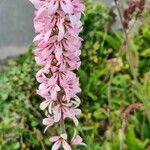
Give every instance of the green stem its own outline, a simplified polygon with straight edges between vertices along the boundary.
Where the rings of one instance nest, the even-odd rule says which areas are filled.
[[[108,84],[108,113],[109,121],[109,125],[111,125],[111,118],[110,114],[111,102],[111,98],[112,86],[112,82],[114,75],[114,68],[111,72],[110,77]]]

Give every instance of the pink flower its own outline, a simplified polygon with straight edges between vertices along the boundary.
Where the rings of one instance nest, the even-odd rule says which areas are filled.
[[[82,14],[85,9],[85,6],[82,4],[80,0],[73,0],[72,3],[74,12],[79,13],[80,13],[82,12]]]
[[[43,68],[39,70],[36,75],[36,78],[39,83],[47,83],[48,79],[45,74],[46,74],[46,72],[48,71],[44,70],[44,68]]]
[[[68,95],[69,92],[69,96],[72,97],[76,95],[77,93],[81,92],[81,90],[79,86],[79,78],[77,78],[75,74],[73,72],[69,71],[64,74],[64,79],[63,77],[60,81],[60,84],[63,88],[64,86],[64,92],[65,90],[67,97]]]
[[[62,116],[64,120],[66,118],[68,118],[66,117],[73,119],[74,122],[76,126],[78,125],[78,121],[76,117],[78,115],[82,112],[81,111],[80,109],[73,108],[68,106],[72,106],[72,104],[70,103],[64,104],[66,103],[61,103],[63,104],[59,104],[55,106],[52,110],[54,114],[54,120],[55,122],[59,122]],[[63,113],[63,117],[62,115]]]
[[[55,142],[53,146],[52,145],[52,150],[58,150],[62,144],[62,147],[63,145],[64,150],[72,150],[71,146],[66,142],[67,138],[67,134],[61,134],[60,136],[56,136],[52,137],[49,139],[51,142]]]
[[[43,101],[40,105],[40,109],[43,110],[44,110],[54,102],[50,99],[47,100]],[[51,98],[51,97],[50,96],[50,98]]]
[[[66,115],[68,117],[73,120],[74,124],[77,126],[78,126],[79,122],[76,116],[79,116],[77,115],[81,114],[81,110],[79,109],[72,109],[74,108],[70,109],[70,114]]]
[[[53,77],[47,80],[47,82],[43,83],[42,82],[39,86],[39,90],[38,88],[37,93],[38,94],[42,97],[44,98],[51,97],[52,100],[57,100],[57,93],[61,90],[59,86],[58,87],[58,83],[57,85],[56,82],[57,76],[55,77]]]
[[[43,119],[43,124],[47,126],[46,127],[44,131],[45,134],[46,130],[54,124],[54,120],[52,116],[51,118],[48,114],[47,118]]]
[[[71,145],[80,145],[87,146],[84,142],[83,144],[83,140],[78,134],[77,136],[75,131],[74,134],[74,135],[71,141]]]

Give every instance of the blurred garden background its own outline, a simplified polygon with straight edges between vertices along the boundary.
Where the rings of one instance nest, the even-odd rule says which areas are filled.
[[[81,57],[82,63],[81,67],[77,72],[80,80],[82,91],[79,95],[82,101],[81,105],[82,113],[79,117],[80,123],[78,130],[87,144],[88,148],[78,147],[75,150],[150,150],[150,24],[150,6],[148,0],[146,2],[146,7],[136,23],[130,34],[130,52],[132,60],[129,64],[128,59],[123,50],[121,51],[122,55],[120,57],[119,52],[123,39],[122,28],[118,19],[115,7],[112,1],[85,0],[86,10],[82,18],[84,28],[81,35],[84,40],[83,44]],[[46,134],[43,133],[44,129],[42,122],[44,114],[39,108],[41,100],[36,94],[38,84],[35,78],[35,73],[39,70],[34,60],[33,51],[35,47],[32,43],[32,38],[34,37],[32,24],[33,14],[33,8],[29,2],[22,2],[18,0],[11,0],[6,8],[5,0],[1,0],[0,3],[0,51],[0,112],[0,150],[47,150],[51,148],[51,144],[48,140],[49,135],[54,135],[58,128],[50,128]],[[68,132],[70,132],[69,128],[73,128],[69,121],[67,122]],[[134,81],[133,71],[135,73],[139,82]],[[25,18],[20,17],[19,12]],[[17,6],[19,10],[15,9],[17,4]],[[15,13],[9,13],[10,10]],[[8,18],[4,18],[6,14]],[[20,55],[20,53],[25,53]]]

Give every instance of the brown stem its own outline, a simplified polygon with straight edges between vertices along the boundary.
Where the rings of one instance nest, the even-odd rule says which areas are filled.
[[[61,112],[61,116],[60,125],[61,132],[62,134],[66,133],[64,120],[63,117],[63,112]]]
[[[118,0],[114,0],[115,5],[117,9],[118,13],[121,23],[124,34],[125,39],[123,40],[122,45],[120,49],[120,50],[125,46],[127,50],[128,40],[128,34],[123,24],[123,18],[121,12],[120,7],[118,3]]]
[[[123,120],[121,128],[121,132],[120,130],[122,138],[121,136],[120,138],[120,143],[119,150],[124,150],[124,139],[125,137],[124,136],[126,124],[126,122],[127,121]]]
[[[42,148],[42,150],[46,150],[44,144],[42,140],[40,141]]]
[[[129,40],[128,38],[129,32],[128,33],[124,26],[123,21],[123,16],[122,18],[120,7],[118,3],[118,0],[114,0],[115,4],[116,7],[118,12],[119,16],[122,26],[125,38],[124,43],[123,41],[123,45],[125,45],[126,49],[126,51],[129,61],[130,68],[133,76],[134,80],[136,83],[137,85],[138,81],[136,75],[134,71],[134,69],[131,64],[132,60],[130,51],[128,47],[129,42],[128,44]]]
[[[137,20],[137,19],[136,17],[135,21],[129,30],[127,31],[125,27],[124,26],[123,22],[123,18],[121,14],[120,8],[118,2],[120,0],[114,0],[115,4],[116,7],[118,12],[121,23],[123,28],[124,36],[124,40],[120,49],[120,51],[121,51],[124,46],[125,46],[126,50],[126,54],[127,54],[129,61],[129,63],[131,71],[132,74],[135,82],[135,86],[140,94],[143,95],[143,99],[146,100],[146,99],[143,93],[141,92],[143,92],[140,88],[137,77],[136,72],[135,74],[134,69],[132,65],[132,58],[130,50],[128,47],[129,43],[129,35]],[[125,129],[127,124],[127,120],[123,119],[121,130],[121,135],[123,136],[120,140],[120,150],[123,150],[124,148],[124,139]],[[138,106],[138,107],[142,105],[136,105],[134,106]],[[131,107],[132,109],[130,110],[133,110],[133,108]],[[133,106],[135,105],[130,105]],[[119,53],[120,56],[120,52]]]
[[[61,134],[67,133],[66,132],[64,120],[63,112],[61,108],[61,111],[61,118],[59,123],[60,125]],[[62,95],[61,90],[58,94],[58,101],[60,105],[60,108],[62,104]]]
[[[123,17],[122,17],[120,8],[118,2],[118,0],[114,0],[115,5],[117,9],[118,13],[120,19],[124,34],[124,38],[125,38],[122,44],[121,48],[123,48],[125,45],[126,49],[126,53],[128,50],[127,51],[128,47],[127,49],[128,43],[128,35],[126,29],[124,28],[123,21]],[[120,148],[118,149],[123,150],[124,148],[123,149],[124,140],[124,134],[125,122],[123,122],[122,125],[121,130],[121,134],[123,137],[123,138],[120,139]]]
[[[118,14],[123,28],[123,31],[125,35],[126,41],[127,39],[128,35],[127,37],[127,32],[125,28],[124,29],[123,21],[123,17],[122,17],[120,8],[118,2],[118,0],[114,0],[116,8],[117,8]]]

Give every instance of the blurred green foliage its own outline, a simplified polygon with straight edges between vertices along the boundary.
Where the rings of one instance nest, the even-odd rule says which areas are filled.
[[[82,35],[84,40],[82,48],[82,56],[81,54],[82,64],[80,70],[77,72],[80,78],[82,93],[79,95],[82,101],[81,108],[83,112],[79,119],[81,123],[78,129],[88,146],[87,148],[79,147],[78,150],[82,149],[93,150],[119,150],[121,145],[126,150],[145,150],[150,144],[150,121],[149,123],[150,97],[150,29],[149,24],[145,23],[131,40],[134,53],[133,61],[137,55],[139,57],[136,65],[134,66],[138,68],[139,89],[135,88],[133,78],[130,72],[129,65],[126,58],[117,58],[118,50],[121,44],[122,39],[121,32],[117,30],[112,30],[111,26],[113,22],[113,14],[105,6],[100,3],[96,3],[86,2],[87,7],[84,18],[83,16],[84,28]],[[48,140],[48,136],[55,134],[57,131],[57,126],[55,130],[50,128],[48,133],[44,134],[43,133],[44,128],[42,124],[43,112],[40,111],[39,106],[41,100],[36,94],[37,83],[34,76],[38,68],[35,63],[33,53],[32,55],[33,46],[31,46],[28,53],[25,54],[16,59],[9,60],[7,65],[0,69],[0,146],[0,150],[42,150],[49,149],[51,146]],[[144,103],[143,107],[130,115],[126,126],[125,133],[121,132],[122,127],[123,113],[126,107],[136,102]],[[112,80],[112,85],[109,85],[110,77],[115,66],[115,71]],[[68,121],[68,131],[71,131],[72,125]],[[150,18],[146,14],[146,18]],[[111,97],[109,94],[111,89]]]

